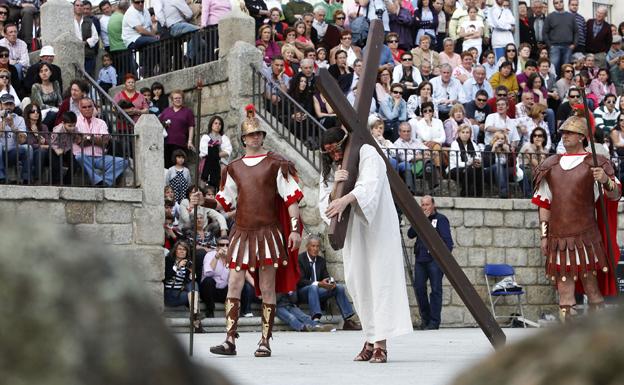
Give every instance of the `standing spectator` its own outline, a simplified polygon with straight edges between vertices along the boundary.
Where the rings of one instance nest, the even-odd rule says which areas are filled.
[[[7,22],[8,22],[9,12],[9,6],[6,4],[0,4],[0,38],[3,37],[4,33],[4,27]]]
[[[79,103],[81,114],[77,119],[76,129],[78,133],[82,134],[81,143],[73,145],[73,152],[74,156],[85,172],[93,185],[113,186],[118,177],[122,175],[124,171],[128,166],[128,160],[123,158],[107,155],[105,150],[110,138],[106,124],[104,121],[94,116],[95,105],[92,99],[84,97]]]
[[[122,26],[122,39],[126,48],[136,50],[148,44],[155,42],[159,40],[159,36],[156,31],[152,31],[152,25],[151,16],[144,6],[144,0],[132,0],[132,6],[128,8],[123,17]]]
[[[579,33],[576,18],[573,14],[564,10],[563,0],[553,0],[555,11],[551,12],[546,18],[543,29],[544,41],[550,48],[550,58],[556,70],[560,71],[560,66],[565,63],[569,63],[573,51],[578,43],[579,37]],[[560,73],[556,74],[560,77]]]
[[[100,35],[103,47],[106,52],[109,52],[110,48],[110,42],[108,32],[108,24],[110,20],[113,10],[109,0],[104,0],[99,3],[99,7],[101,14],[99,21],[101,30],[100,31]]]
[[[130,70],[128,62],[132,59],[128,56],[132,53],[128,52],[123,55],[117,55],[121,51],[126,51],[126,46],[122,38],[123,20],[124,16],[130,5],[129,0],[120,0],[115,11],[111,16],[108,25],[109,49],[111,53],[115,53],[113,57],[119,57],[114,62],[114,66],[120,73],[124,73]]]
[[[82,0],[74,0],[73,6],[74,14],[74,34],[84,45],[84,53],[85,57],[84,66],[85,70],[90,76],[94,76],[95,67],[98,48],[99,36],[96,28],[91,18],[84,16]]]
[[[462,47],[462,51],[466,51],[470,48],[473,47],[477,49],[477,57],[481,56],[482,49],[482,45],[484,34],[485,25],[484,24],[483,18],[478,15],[478,9],[474,6],[470,6],[467,11],[469,16],[463,20],[459,26],[459,35],[463,40]]]
[[[577,28],[578,32],[578,40],[573,52],[586,52],[586,46],[587,50],[591,49],[590,35],[591,34],[587,33],[591,31],[586,28],[586,22],[584,17],[578,13],[579,4],[579,0],[569,0],[568,5],[569,11],[574,15]]]
[[[458,103],[462,92],[463,92],[461,82],[451,76],[452,68],[449,64],[443,64],[440,71],[440,75],[430,80],[433,88],[433,100],[437,107],[439,113],[440,119],[445,120],[448,118],[448,114],[453,104]]]
[[[591,82],[589,86],[590,92],[595,95],[600,105],[607,94],[616,94],[616,89],[612,81],[611,82],[609,71],[603,68],[598,71],[598,76],[593,80]]]
[[[326,15],[326,10],[323,6],[317,5],[314,9],[314,18],[312,26],[316,31],[317,36],[319,40],[323,39],[327,31],[329,24],[325,21]]]
[[[172,159],[175,164],[168,169],[165,175],[165,185],[171,186],[174,192],[175,200],[178,204],[186,197],[188,188],[191,184],[191,179],[190,170],[185,165],[186,159],[186,155],[183,150],[177,149],[172,153]]]
[[[70,111],[74,112],[77,116],[81,116],[80,115],[79,101],[84,97],[88,95],[89,90],[89,86],[83,80],[75,79],[70,82],[69,92],[70,96],[64,99],[59,108],[55,122],[55,126],[56,125],[60,124],[62,117],[65,112]]]
[[[46,126],[52,126],[55,120],[60,105],[62,101],[61,88],[57,81],[51,81],[52,69],[47,63],[42,63],[39,67],[39,73],[34,84],[32,85],[31,94],[31,102],[34,103],[41,108],[40,114]]]
[[[39,12],[40,5],[44,3],[39,0],[7,0],[6,2],[9,8],[9,20],[17,25],[18,23],[21,27],[20,30],[20,36],[26,43],[28,47],[32,47],[34,35],[33,34],[33,29],[35,17]]]
[[[518,54],[516,46],[514,43],[510,43],[505,46],[505,49],[502,57],[497,60],[497,65],[500,66],[503,62],[507,61],[512,64],[512,72],[516,74],[518,67],[519,69],[518,62]]]
[[[168,98],[165,94],[164,86],[159,82],[154,82],[151,86],[152,96],[152,100],[154,104],[159,110],[159,114],[165,110],[169,106],[169,102]]]
[[[259,28],[263,23],[265,19],[270,16],[270,13],[264,0],[245,0],[244,2],[246,7],[249,14],[255,21],[255,31],[258,31]],[[294,25],[294,20],[291,22],[287,20],[289,25]]]
[[[520,44],[524,43],[529,44],[529,46],[533,48],[532,51],[533,57],[536,52],[536,46],[535,31],[531,24],[531,19],[529,18],[528,9],[526,2],[520,1],[518,6],[519,20],[519,30]]]
[[[514,42],[513,32],[516,27],[516,19],[509,8],[503,5],[506,0],[496,0],[496,2],[490,10],[488,20],[492,28],[492,39],[491,43],[497,60],[504,56],[505,47],[509,44]]]
[[[407,9],[395,3],[393,7],[397,9],[389,9],[389,27],[391,32],[386,37],[386,41],[392,49],[409,50],[414,46],[414,28],[415,20],[411,12]],[[394,38],[397,42],[390,44],[389,42],[389,38]]]
[[[200,140],[199,155],[202,160],[200,166],[201,179],[208,184],[216,188],[220,187],[221,165],[227,165],[229,157],[232,152],[232,145],[228,136],[224,134],[224,121],[220,116],[216,115],[209,120],[210,133],[202,135]]]
[[[534,55],[536,56],[538,52],[546,47],[544,37],[543,29],[545,21],[546,16],[544,11],[545,7],[544,0],[532,0],[531,3],[532,16],[529,19],[529,25],[533,30],[536,43],[534,47]]]
[[[460,196],[464,197],[469,196],[481,197],[483,192],[483,175],[481,165],[481,155],[477,143],[471,139],[473,131],[469,124],[463,124],[458,127],[457,133],[457,137],[450,145],[449,173],[450,177],[458,183],[460,188]]]
[[[360,330],[362,329],[358,322],[352,319],[355,313],[351,304],[348,299],[344,285],[337,284],[328,272],[325,258],[320,255],[320,237],[313,235],[309,237],[306,246],[306,252],[299,254],[298,261],[301,274],[297,287],[298,297],[300,301],[309,304],[310,317],[314,320],[318,320],[322,317],[321,303],[331,297],[335,297],[337,303],[344,321],[343,326],[343,330]]]
[[[421,321],[420,330],[438,330],[441,322],[442,294],[442,281],[444,274],[442,270],[434,259],[421,238],[418,238],[414,247],[415,258],[414,271],[414,288],[418,305]],[[449,221],[446,216],[437,212],[434,197],[427,195],[421,198],[421,207],[423,212],[444,242],[448,249],[452,251],[454,245],[451,234]],[[408,238],[416,238],[417,234],[414,228],[411,226],[408,232]],[[427,295],[427,280],[431,287],[429,298]]]
[[[114,101],[118,102],[121,100],[126,100],[133,104],[134,107],[126,111],[132,118],[134,122],[137,122],[141,115],[149,113],[149,107],[143,95],[136,90],[136,75],[129,73],[124,76],[124,88],[114,96]]]
[[[599,107],[593,111],[595,119],[595,125],[597,130],[602,130],[604,135],[604,136],[608,136],[611,130],[616,127],[617,123],[617,119],[620,112],[616,107],[616,95],[611,93],[605,94],[604,101],[601,107]]]
[[[414,17],[415,22],[414,25],[417,31],[414,45],[419,45],[421,37],[426,34],[435,39],[438,22],[438,17],[437,12],[433,6],[431,0],[418,0],[418,9],[415,10]]]
[[[404,52],[401,58],[401,65],[394,66],[392,78],[393,83],[400,83],[402,86],[404,91],[403,98],[406,100],[417,91],[418,85],[422,82],[422,78],[418,69],[413,62],[413,55],[409,52]]]
[[[10,64],[16,67],[19,79],[22,80],[30,64],[27,46],[25,42],[17,38],[17,25],[9,23],[4,26],[4,38],[0,39],[0,45],[9,49],[9,64]]]
[[[180,90],[175,90],[170,93],[170,97],[172,102],[172,106],[166,108],[158,117],[163,124],[168,134],[165,140],[165,149],[164,153],[165,159],[165,167],[168,168],[172,166],[172,155],[174,150],[178,149],[187,150],[195,150],[192,142],[195,123],[195,118],[192,110],[184,106],[184,93]]]
[[[15,98],[10,94],[3,94],[0,98],[1,108],[4,112],[4,116],[0,121],[0,125],[3,131],[0,142],[0,173],[0,183],[6,183],[6,167],[17,166],[18,162],[21,164],[21,174],[17,177],[21,177],[22,184],[29,184],[31,174],[32,154],[31,148],[27,145],[26,125],[24,119],[13,112],[15,108]]]
[[[580,52],[586,51],[594,54],[595,65],[599,68],[607,68],[606,53],[610,48],[613,38],[610,25],[606,20],[607,12],[607,8],[604,6],[599,6],[596,11],[595,18],[587,21],[586,27],[587,45],[586,49]],[[578,0],[570,0],[574,1],[578,3]]]
[[[387,98],[379,102],[381,116],[384,121],[385,128],[384,131],[384,137],[394,142],[398,137],[398,128],[400,123],[407,120],[407,102],[403,99],[404,87],[399,83],[395,83],[391,85],[391,93],[390,98]]]
[[[317,7],[325,9],[325,21],[328,23],[335,23],[335,12],[339,10],[342,11],[343,7],[343,3],[342,0],[322,0],[314,5],[315,10]]]
[[[24,90],[19,90],[20,94],[24,92],[29,95],[31,91],[33,83],[35,82],[39,72],[39,68],[44,62],[51,68],[52,74],[49,80],[58,82],[60,89],[63,90],[63,85],[62,81],[61,70],[58,66],[53,64],[55,57],[55,53],[53,47],[48,45],[41,48],[39,55],[40,61],[29,67],[23,80],[22,84]],[[17,89],[20,84],[14,82],[17,78],[12,76],[12,83]],[[0,49],[0,67],[1,69],[3,60],[1,59],[2,49]],[[17,76],[17,71],[14,72]]]
[[[219,22],[223,16],[232,10],[232,3],[228,0],[201,0],[201,27],[204,28],[208,26],[218,25]]]
[[[99,18],[93,15],[92,11],[93,11],[91,2],[88,0],[82,0],[83,12],[83,16],[86,18],[90,19],[94,26],[95,26],[98,36],[101,34],[101,27]]]
[[[112,56],[107,53],[102,56],[102,66],[100,70],[97,78],[98,84],[104,91],[108,92],[109,89],[117,85],[118,80],[117,72],[113,64]]]

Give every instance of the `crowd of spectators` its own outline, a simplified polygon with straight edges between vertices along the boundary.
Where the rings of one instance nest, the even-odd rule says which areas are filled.
[[[363,50],[371,20],[381,19],[385,35],[375,90],[370,109],[369,128],[414,193],[422,193],[414,183],[414,178],[423,178],[434,192],[441,178],[451,178],[458,182],[461,195],[481,196],[486,183],[493,185],[501,197],[509,197],[512,183],[525,195],[530,195],[532,165],[545,154],[564,151],[559,141],[558,126],[575,111],[573,106],[581,103],[580,91],[584,91],[597,124],[596,141],[614,157],[623,149],[618,121],[622,111],[624,78],[623,25],[609,24],[606,5],[596,7],[594,16],[587,19],[578,13],[579,0],[565,0],[519,2],[519,18],[513,15],[509,0],[470,0],[456,1],[434,0],[357,0],[350,2],[326,0],[315,3],[291,0],[282,5],[261,0],[245,2],[258,27],[256,46],[264,55],[265,96],[268,110],[279,118],[308,148],[315,149],[315,132],[310,126],[310,116],[327,128],[336,125],[336,115],[316,86],[316,77],[320,69],[327,68],[349,101],[354,103],[363,69]],[[513,35],[518,28],[521,42],[516,46]],[[285,107],[293,99],[299,106]]]

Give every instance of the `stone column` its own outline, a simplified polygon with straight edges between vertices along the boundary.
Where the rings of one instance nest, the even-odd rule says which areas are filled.
[[[66,0],[49,0],[41,6],[41,36],[43,45],[48,45],[52,44],[54,40],[62,34],[70,31],[74,31],[73,16],[73,4]],[[60,56],[58,50],[56,53],[56,60]]]
[[[56,56],[55,57],[54,64],[60,67],[64,86],[68,86],[71,81],[79,77],[74,64],[82,66],[84,65],[84,44],[73,35],[67,32],[64,32],[59,35],[50,43],[54,48]],[[73,24],[71,27],[73,32]]]
[[[237,41],[245,42],[253,45],[255,41],[255,22],[253,18],[240,10],[240,6],[234,5],[231,12],[225,15],[219,22],[218,28],[219,38],[219,57],[222,58],[228,54]]]

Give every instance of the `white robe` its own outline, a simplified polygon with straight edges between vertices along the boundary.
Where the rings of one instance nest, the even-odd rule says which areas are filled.
[[[342,253],[346,284],[361,322],[367,342],[379,341],[413,332],[406,286],[399,224],[383,160],[371,145],[363,145],[360,150],[359,173],[355,187],[351,193],[356,197],[357,203],[352,204],[345,244]],[[329,195],[333,186],[333,173],[326,187],[321,177],[319,199],[319,209],[324,222],[330,223],[324,212],[329,205]]]

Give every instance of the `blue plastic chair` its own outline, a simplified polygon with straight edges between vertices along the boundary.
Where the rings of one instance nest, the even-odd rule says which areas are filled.
[[[510,327],[514,319],[518,319],[526,329],[526,324],[524,321],[524,316],[521,297],[525,294],[524,290],[516,291],[494,291],[490,286],[490,279],[494,280],[494,285],[505,277],[512,277],[515,283],[515,270],[511,265],[505,264],[486,264],[484,267],[484,272],[492,314],[493,314],[494,318],[508,318],[510,321]],[[519,312],[520,316],[514,314],[508,316],[502,315],[497,315],[495,311],[495,306],[500,299],[507,296],[516,296],[517,300],[516,314]]]

